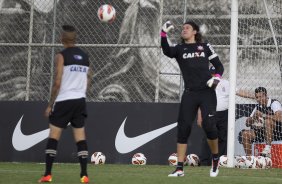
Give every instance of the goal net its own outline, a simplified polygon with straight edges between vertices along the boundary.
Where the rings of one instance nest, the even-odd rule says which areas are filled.
[[[271,157],[272,161],[273,167],[277,167],[282,168],[282,137],[281,118],[274,120],[268,120],[267,116],[277,114],[279,112],[273,113],[280,108],[281,112],[281,106],[276,108],[275,103],[280,103],[271,101],[275,99],[282,103],[281,82],[281,49],[282,29],[281,25],[282,21],[282,0],[259,0],[245,1],[239,0],[238,43],[237,79],[236,89],[247,93],[256,99],[236,97],[235,147],[235,155],[252,155],[257,156],[262,155]],[[256,109],[259,111],[263,113],[262,118],[257,114],[251,115],[258,102],[261,106],[264,102],[266,107]],[[269,154],[265,155],[265,144],[271,145],[271,149],[269,150]],[[258,90],[255,94],[255,89],[259,87],[263,87]],[[264,87],[267,93],[261,92]],[[258,167],[264,167],[261,163]],[[253,116],[251,121],[249,116]]]

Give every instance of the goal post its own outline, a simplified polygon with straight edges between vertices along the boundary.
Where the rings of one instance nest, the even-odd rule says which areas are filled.
[[[231,24],[230,45],[230,71],[229,75],[230,87],[229,101],[228,122],[228,134],[227,141],[228,139],[227,154],[228,161],[227,166],[230,167],[234,167],[234,150],[235,144],[234,146],[235,138],[235,99],[236,79],[237,59],[237,48],[238,28],[238,0],[232,0],[231,7]]]

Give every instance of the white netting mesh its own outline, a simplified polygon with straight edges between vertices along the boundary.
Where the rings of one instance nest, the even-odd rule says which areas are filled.
[[[230,10],[228,1],[213,1],[157,0],[109,0],[105,1],[81,0],[1,0],[0,5],[1,16],[0,21],[1,28],[0,41],[0,52],[2,56],[0,72],[0,83],[1,87],[0,100],[48,100],[53,73],[53,64],[54,54],[62,49],[59,40],[61,25],[66,24],[74,24],[78,31],[78,44],[88,52],[94,67],[93,84],[89,93],[89,101],[153,102],[178,102],[180,98],[182,82],[177,64],[163,55],[160,48],[160,40],[159,33],[162,23],[169,19],[176,25],[176,29],[170,36],[173,43],[179,39],[179,33],[181,25],[184,21],[184,14],[186,19],[193,19],[198,23],[205,24],[208,29],[207,38],[214,45],[220,45],[218,52],[224,62],[228,63],[228,49],[230,17],[228,17]],[[117,12],[117,19],[111,24],[106,24],[99,22],[97,15],[98,8],[105,3],[113,5]]]
[[[239,1],[239,33],[238,48],[237,89],[243,90],[255,95],[255,88],[262,86],[266,88],[268,93],[268,97],[279,100],[281,102],[282,98],[281,93],[281,70],[279,53],[281,53],[281,37],[282,29],[281,25],[282,17],[281,15],[282,11],[281,7],[282,1],[275,1],[269,0],[264,1],[257,0],[259,1]],[[260,142],[265,142],[267,138],[266,133],[270,130],[272,140],[281,140],[280,142],[272,142],[271,156],[274,167],[282,167],[281,157],[282,158],[282,137],[279,136],[282,130],[280,122],[279,122],[272,132],[266,125],[271,122],[264,121],[264,126],[262,123],[259,131],[255,131],[256,136],[250,136],[249,132],[253,132],[254,129],[246,126],[247,117],[249,117],[257,102],[255,99],[249,99],[237,97],[236,101],[237,107],[236,115],[238,119],[236,122],[236,135],[239,139],[242,138],[242,145],[237,142],[235,150],[235,155],[246,155],[246,151],[249,154],[260,155],[266,145],[257,144]],[[239,132],[243,130],[248,130],[243,132],[243,136],[239,136]],[[258,141],[254,143],[250,140],[254,138]],[[242,148],[245,143],[244,149]]]

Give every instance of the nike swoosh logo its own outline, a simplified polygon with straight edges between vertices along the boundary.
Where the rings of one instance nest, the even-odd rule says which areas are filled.
[[[115,143],[116,150],[120,153],[128,153],[142,146],[147,143],[163,134],[177,126],[177,123],[174,123],[158,129],[151,131],[135,137],[128,137],[125,135],[124,128],[127,117],[126,117],[120,127],[118,131],[116,136]]]
[[[49,136],[49,129],[44,130],[33,134],[28,135],[24,135],[21,130],[21,125],[22,119],[24,115],[22,115],[15,128],[13,133],[12,140],[13,147],[18,151],[23,151],[28,149],[37,144],[45,139]]]

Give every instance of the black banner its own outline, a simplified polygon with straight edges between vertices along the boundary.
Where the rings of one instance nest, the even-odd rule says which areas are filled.
[[[170,154],[176,151],[176,123],[178,112],[178,104],[134,103],[87,103],[88,115],[86,122],[86,131],[89,150],[90,154],[97,151],[103,152],[106,156],[106,163],[131,163],[131,159],[134,153],[141,152],[145,154],[148,164],[167,164],[167,160]],[[44,153],[47,137],[49,132],[48,127],[48,120],[42,115],[47,105],[43,102],[0,102],[1,119],[0,140],[0,161],[15,161],[24,162],[28,161],[37,162],[44,162],[45,157]],[[76,152],[76,146],[73,139],[71,127],[68,127],[63,133],[58,146],[58,150],[56,162],[77,162]],[[194,123],[193,130],[188,142],[188,149],[187,153],[195,153],[203,160],[210,156],[203,130]]]

